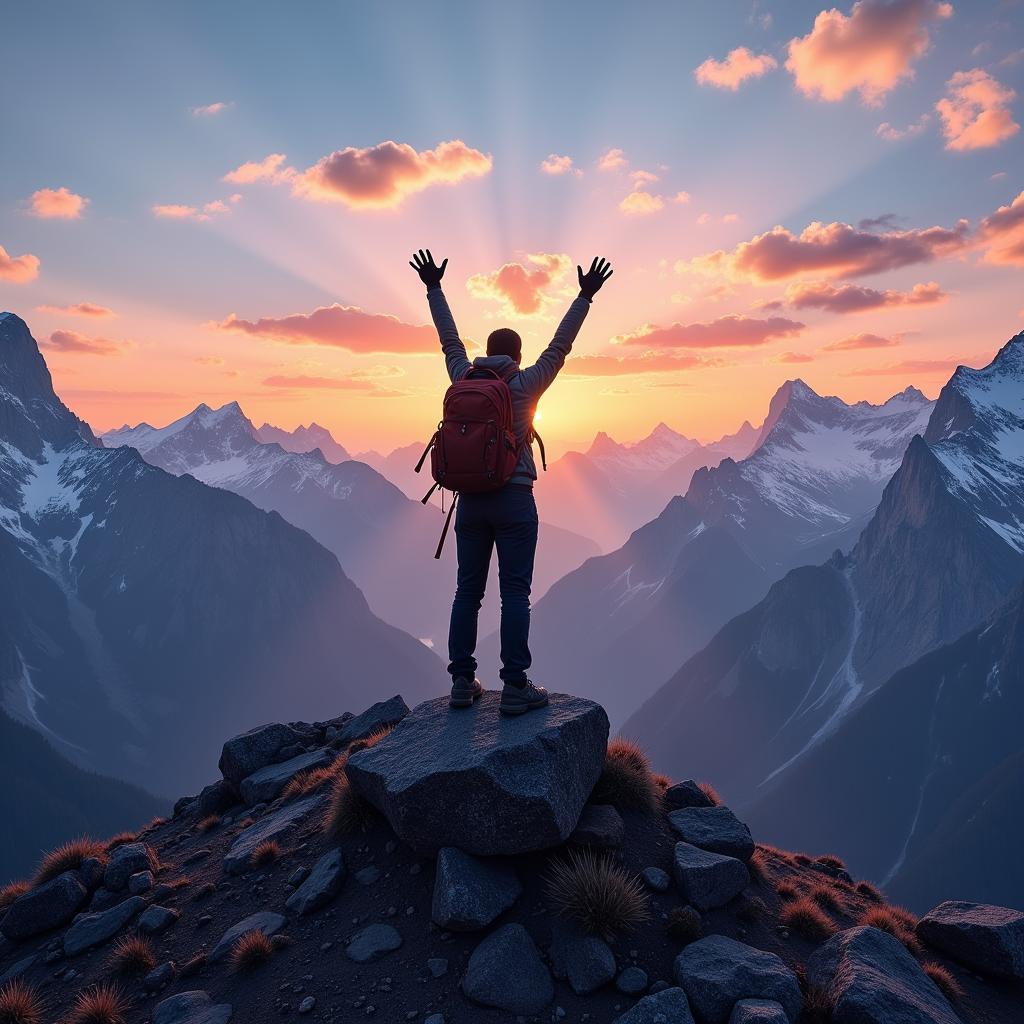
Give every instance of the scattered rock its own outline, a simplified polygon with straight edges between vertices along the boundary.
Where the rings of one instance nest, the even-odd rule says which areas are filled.
[[[144,987],[149,991],[158,991],[174,980],[176,973],[174,962],[167,961],[159,965],[152,970],[144,977],[143,982]]]
[[[667,987],[656,993],[645,996],[628,1011],[615,1019],[613,1024],[695,1024],[685,992],[679,987]]]
[[[648,984],[648,976],[641,968],[634,966],[628,966],[616,978],[616,988],[621,992],[631,995],[638,995],[646,991]]]
[[[225,780],[221,779],[205,787],[196,798],[196,811],[201,818],[213,815],[220,815],[234,804],[236,796],[231,787]]]
[[[887,933],[872,927],[856,927],[837,933],[812,954],[807,965],[807,981],[813,988],[828,989],[833,1000],[832,1024],[959,1024],[959,1018],[941,992],[901,942]]]
[[[77,917],[63,938],[63,951],[66,956],[73,956],[105,941],[119,932],[134,917],[145,907],[145,900],[140,896],[130,896],[122,902],[107,910],[100,912],[83,914]]]
[[[998,906],[947,900],[922,917],[915,932],[922,941],[984,974],[1024,980],[1024,912]]]
[[[360,715],[350,718],[340,728],[335,742],[340,746],[345,746],[351,743],[368,737],[379,730],[398,723],[409,714],[409,708],[401,696],[397,695],[387,700],[376,703]]]
[[[749,872],[743,862],[735,858],[700,849],[685,842],[680,842],[675,845],[673,865],[675,880],[680,893],[685,900],[702,910],[720,907],[739,894],[750,882]]]
[[[152,1024],[227,1024],[232,1015],[232,1007],[228,1004],[214,1004],[206,991],[186,991],[174,995],[156,1005],[153,1012]]]
[[[312,996],[306,996],[300,1003],[298,1007],[298,1012],[301,1014],[306,1014],[311,1012],[316,1006],[316,999]]]
[[[160,934],[176,922],[180,916],[177,910],[154,904],[148,907],[141,915],[136,925],[141,933],[153,935]]]
[[[363,928],[353,937],[346,949],[346,955],[356,963],[366,963],[376,961],[388,953],[398,949],[402,943],[401,935],[392,925],[377,923]]]
[[[140,895],[147,892],[153,888],[154,880],[153,873],[149,870],[145,870],[137,873],[130,876],[128,882],[128,890],[130,894],[136,895]]]
[[[14,900],[0,922],[0,930],[8,940],[21,941],[50,930],[68,922],[88,898],[88,893],[75,871],[67,871],[40,886],[32,888]]]
[[[282,762],[267,765],[243,779],[239,786],[240,794],[244,803],[249,806],[261,803],[268,803],[276,799],[295,776],[302,772],[324,767],[332,763],[336,756],[335,752],[325,748],[320,748],[308,753],[303,753]]]
[[[105,869],[105,862],[96,857],[88,857],[83,859],[78,869],[78,874],[81,881],[90,891],[96,889],[102,882]]]
[[[26,972],[38,961],[38,954],[34,954],[16,962],[0,974],[0,986],[19,977]]]
[[[598,805],[586,804],[576,827],[570,836],[569,841],[578,845],[586,845],[601,848],[616,848],[622,845],[625,832],[624,823],[617,809],[610,805]]]
[[[641,873],[643,880],[653,891],[660,892],[668,891],[671,880],[669,874],[658,867],[646,867]]]
[[[104,887],[113,892],[119,892],[125,889],[131,876],[138,873],[151,870],[153,866],[152,853],[145,843],[134,842],[124,844],[115,848],[111,854],[104,873]]]
[[[379,880],[381,874],[380,869],[373,865],[370,865],[357,872],[354,876],[359,883],[365,886],[371,885],[375,883]]]
[[[318,910],[331,901],[340,890],[346,875],[346,870],[341,849],[336,847],[319,858],[308,877],[286,901],[286,906],[290,911],[302,915]]]
[[[431,1015],[424,1020],[423,1024],[445,1024],[445,1019],[442,1013],[436,1013]]]
[[[448,973],[449,961],[443,958],[431,958],[427,960],[427,967],[432,977],[436,979],[442,977]]]
[[[223,778],[237,789],[243,780],[275,760],[283,747],[299,741],[300,735],[287,725],[278,723],[257,727],[227,741],[222,748],[219,765]]]
[[[729,1024],[789,1024],[789,1020],[782,1005],[775,1000],[749,999],[743,999],[736,1002],[729,1020]]]
[[[664,806],[671,810],[690,807],[711,807],[715,805],[694,780],[686,780],[675,784],[667,789],[664,793],[662,799]]]
[[[216,962],[226,957],[243,934],[254,931],[259,931],[269,937],[280,931],[286,924],[286,920],[282,915],[268,911],[260,911],[240,921],[225,931],[222,937],[207,958],[209,962]]]
[[[734,1005],[738,1000],[750,998],[770,999],[778,1002],[783,1006],[790,1021],[796,1021],[802,1009],[803,997],[796,977],[779,957],[721,935],[712,935],[688,945],[676,958],[674,966],[675,979],[685,992],[693,1012],[702,1024],[727,1024]]]
[[[123,897],[123,893],[115,893],[101,886],[93,894],[88,907],[89,911],[97,911],[106,909],[121,901]]]
[[[249,870],[252,854],[261,843],[279,839],[294,828],[300,821],[323,807],[327,795],[319,794],[286,804],[278,810],[250,826],[236,838],[224,859],[224,871],[229,874],[240,874]]]
[[[742,822],[725,806],[708,807],[689,807],[672,811],[668,816],[670,826],[684,841],[705,850],[739,859],[745,862],[749,860],[754,850],[754,844],[748,827]]]
[[[310,873],[309,867],[301,866],[295,869],[289,877],[287,882],[288,886],[294,889],[301,885],[308,877]]]
[[[479,859],[452,847],[445,847],[438,852],[432,907],[432,920],[442,928],[457,931],[472,931],[484,928],[515,902],[522,890],[514,869],[508,862]]]
[[[538,1013],[551,1002],[555,990],[551,977],[526,929],[520,924],[510,923],[500,927],[484,939],[473,951],[462,981],[462,989],[465,995],[476,1003],[516,1014],[529,1015]]]
[[[498,715],[499,693],[487,692],[473,708],[452,716],[446,697],[424,702],[400,722],[388,740],[350,756],[347,769],[352,784],[385,815],[397,835],[419,853],[428,854],[450,845],[476,855],[510,855],[547,848],[565,842],[577,824],[581,810],[603,767],[609,723],[603,708],[590,700],[554,693],[549,706],[514,719]]]

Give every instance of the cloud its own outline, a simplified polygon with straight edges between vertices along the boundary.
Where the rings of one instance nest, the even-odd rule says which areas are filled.
[[[30,201],[30,212],[37,217],[47,219],[79,219],[89,201],[87,198],[72,192],[64,186],[56,190],[46,188],[35,191],[32,195]]]
[[[922,133],[930,122],[931,118],[929,114],[925,113],[916,121],[911,123],[904,128],[898,128],[888,122],[883,122],[876,128],[876,135],[888,141],[898,141],[908,137],[913,137]]]
[[[579,168],[575,167],[571,156],[559,155],[552,153],[541,163],[540,168],[543,173],[553,176],[558,176],[570,174],[580,178],[584,172]]]
[[[35,256],[27,253],[16,257],[9,255],[5,248],[0,244],[0,280],[4,280],[14,283],[25,283],[35,279],[38,275],[40,260]]]
[[[806,327],[803,323],[781,317],[753,318],[735,314],[730,314],[711,321],[686,324],[675,323],[664,327],[648,324],[631,333],[617,337],[615,343],[628,345],[643,344],[656,348],[689,348],[755,346],[764,344],[776,338],[793,337]]]
[[[253,321],[241,319],[232,313],[222,321],[209,325],[222,330],[239,332],[254,337],[261,337],[287,344],[331,346],[361,353],[374,352],[404,354],[434,352],[438,345],[436,334],[432,327],[407,324],[390,315],[369,313],[358,307],[335,305],[320,307],[308,314],[294,314],[280,318],[266,317]]]
[[[603,355],[584,355],[574,356],[567,361],[562,371],[563,375],[586,377],[599,377],[677,372],[692,369],[726,365],[723,360],[693,355],[679,355],[663,352],[648,351],[640,354],[627,356]]]
[[[779,225],[729,251],[720,250],[675,264],[677,271],[728,275],[731,279],[755,282],[770,282],[809,274],[826,275],[830,277],[867,275],[933,260],[964,251],[970,242],[968,221],[962,219],[951,229],[941,227],[877,232],[865,231],[841,222],[826,224],[814,221],[798,235]]]
[[[292,180],[296,173],[294,169],[283,167],[286,158],[286,154],[275,153],[267,155],[263,160],[247,162],[224,175],[222,181],[234,184],[250,184],[260,182],[268,182],[276,184]]]
[[[366,148],[349,147],[332,152],[294,179],[295,195],[313,200],[342,203],[354,209],[386,209],[399,207],[405,199],[435,185],[449,185],[488,174],[493,166],[492,156],[469,147],[459,139],[439,143],[434,149],[418,151],[409,145],[388,141]]]
[[[822,351],[832,352],[837,351],[850,351],[891,347],[899,344],[899,337],[887,337],[865,332],[849,336],[838,341],[829,344],[822,347]]]
[[[41,305],[36,307],[36,311],[59,315],[80,316],[95,318],[111,318],[117,315],[107,307],[86,301],[65,306]]]
[[[745,80],[760,77],[777,67],[776,59],[768,54],[756,55],[743,45],[730,51],[724,60],[707,59],[695,69],[694,76],[698,84],[736,91]]]
[[[826,282],[817,281],[790,285],[786,292],[786,302],[795,309],[815,308],[835,313],[853,313],[882,308],[937,304],[949,297],[936,282],[918,283],[908,292],[887,289],[883,291],[849,283],[836,286]]]
[[[806,353],[791,351],[786,351],[775,356],[770,361],[777,364],[802,364],[809,363],[814,361],[814,356]]]
[[[816,16],[812,30],[805,36],[789,40],[786,67],[792,74],[797,88],[806,95],[828,101],[839,101],[852,91],[858,91],[866,104],[875,105],[902,80],[913,76],[913,64],[929,49],[931,25],[952,16],[952,4],[933,0],[856,0],[848,16],[836,8],[822,11]]]
[[[619,205],[620,210],[631,215],[647,215],[661,210],[664,206],[664,199],[659,195],[652,194],[640,189],[636,189],[624,198]]]
[[[612,148],[607,151],[599,158],[597,166],[599,171],[611,171],[620,169],[628,166],[628,162],[621,148]]]
[[[194,361],[199,364],[203,365],[218,366],[224,365],[226,359],[216,356],[203,356],[201,357],[196,357]]]
[[[996,212],[983,219],[978,230],[978,239],[985,250],[984,259],[986,263],[1024,267],[1024,191],[1021,191],[1010,204],[999,207]]]
[[[263,385],[270,388],[283,389],[314,390],[325,389],[358,391],[369,397],[397,397],[405,393],[399,391],[380,387],[374,382],[368,379],[340,378],[304,375],[274,375],[263,380]]]
[[[960,365],[982,365],[990,360],[978,357],[966,360],[951,356],[946,358],[909,360],[882,365],[874,365],[846,371],[840,375],[854,377],[881,376],[898,376],[908,374],[948,377]]]
[[[234,106],[233,102],[218,101],[210,104],[194,107],[190,109],[190,113],[196,117],[210,117],[215,116]]]
[[[947,95],[936,104],[948,150],[961,151],[995,147],[1016,134],[1021,127],[1014,121],[1008,106],[1017,96],[1014,90],[1001,84],[981,68],[957,72],[947,83]]]
[[[154,216],[162,219],[193,220],[202,222],[209,221],[214,217],[230,212],[232,205],[240,201],[242,196],[236,193],[228,197],[226,201],[222,200],[216,200],[206,203],[200,207],[183,204],[158,204],[151,207]]]
[[[474,275],[467,280],[467,289],[473,297],[500,302],[506,315],[530,316],[545,313],[548,302],[548,290],[573,267],[572,260],[565,254],[550,254],[538,253],[526,255],[527,266],[517,262],[506,263],[496,271]]]
[[[100,337],[89,337],[74,331],[66,330],[58,330],[51,333],[48,339],[43,339],[41,343],[43,347],[51,350],[69,354],[83,354],[104,356],[121,354],[126,348],[130,347],[128,343],[115,341]]]

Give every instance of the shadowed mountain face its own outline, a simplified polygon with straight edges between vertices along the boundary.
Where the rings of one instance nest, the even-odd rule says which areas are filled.
[[[220,736],[296,709],[312,717],[329,716],[339,703],[399,676],[411,693],[426,696],[443,681],[437,659],[412,638],[378,620],[334,557],[305,533],[235,495],[149,466],[133,448],[104,449],[56,397],[44,362],[23,320],[6,313],[0,320],[0,579],[0,686],[6,711],[48,736],[60,752],[80,764],[121,777],[144,777],[155,792],[167,792],[205,777]]]
[[[345,448],[337,442],[327,429],[314,422],[307,427],[301,425],[290,432],[266,423],[256,431],[256,437],[263,443],[277,443],[287,451],[298,453],[310,452],[319,449],[328,462],[336,464],[348,461],[351,457]]]

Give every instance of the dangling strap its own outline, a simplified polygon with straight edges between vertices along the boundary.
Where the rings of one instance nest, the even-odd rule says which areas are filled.
[[[540,452],[543,470],[546,472],[547,468],[546,463],[546,454],[544,442],[539,434],[534,430],[532,430],[532,439],[537,442]]]
[[[441,485],[435,482],[428,491],[425,496],[421,499],[421,503],[427,504],[436,489],[437,490]]]
[[[452,499],[444,524],[442,532],[434,555],[435,559],[440,559],[442,550],[459,495],[455,492]]]
[[[415,467],[415,472],[419,473],[427,456],[437,439],[437,432],[435,432],[428,443],[417,463]]]

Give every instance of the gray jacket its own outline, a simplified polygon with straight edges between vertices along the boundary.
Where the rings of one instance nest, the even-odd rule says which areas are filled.
[[[589,310],[590,300],[581,295],[574,300],[558,327],[550,343],[533,365],[523,369],[508,355],[478,357],[470,362],[442,289],[438,286],[427,291],[433,321],[439,335],[449,377],[452,382],[460,380],[470,368],[486,368],[498,373],[508,384],[512,399],[515,434],[520,447],[520,456],[510,482],[532,486],[537,475],[532,446],[524,442],[529,436],[537,403],[560,371]]]

